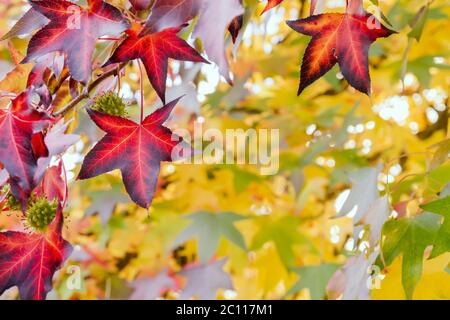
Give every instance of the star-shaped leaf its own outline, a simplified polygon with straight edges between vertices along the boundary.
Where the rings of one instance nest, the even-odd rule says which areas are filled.
[[[450,195],[443,198],[426,204],[421,206],[421,208],[427,211],[441,215],[445,218],[444,219],[440,227],[433,245],[433,250],[430,258],[436,257],[446,252],[450,251]]]
[[[363,168],[349,173],[349,179],[353,185],[347,198],[340,209],[337,216],[340,217],[354,212],[353,218],[354,224],[358,223],[367,212],[371,206],[376,202],[379,197],[378,184],[378,175],[380,171],[380,168]]]
[[[46,17],[31,7],[15,24],[8,33],[3,36],[0,40],[3,40],[11,38],[28,34],[39,28],[44,26],[50,21]]]
[[[121,190],[121,186],[114,184],[111,189],[104,191],[94,191],[89,193],[92,202],[85,212],[86,216],[92,215],[98,212],[98,215],[102,224],[105,225],[108,221],[115,208],[118,203],[128,203],[129,199]]]
[[[268,0],[266,5],[261,14],[263,14],[268,11],[272,9],[281,4],[284,0]]]
[[[359,256],[353,256],[347,259],[345,265],[335,272],[328,283],[327,288],[328,298],[333,299],[341,298],[343,300],[370,300],[370,288],[367,284],[371,277],[370,269],[378,256],[378,252],[373,252],[368,256],[362,252]]]
[[[230,33],[231,34],[233,43],[236,43],[237,40],[240,32],[243,26],[244,21],[244,17],[243,15],[239,15],[233,19],[228,28],[228,30]]]
[[[50,20],[48,24],[36,33],[31,39],[28,47],[28,51],[23,63],[29,62],[51,52],[58,51],[66,53],[68,64],[72,77],[76,80],[85,84],[90,80],[92,71],[92,59],[96,41],[100,37],[104,35],[118,35],[129,27],[128,23],[117,8],[100,0],[88,0],[88,8],[83,8],[71,2],[62,0],[30,0],[30,3],[35,10]]]
[[[36,233],[30,234],[19,232],[9,231],[0,233],[0,294],[12,286],[18,286],[21,298],[25,300],[40,300],[45,299],[46,295],[52,288],[52,278],[55,272],[59,269],[70,254],[72,249],[69,243],[62,238],[61,233],[63,221],[63,216],[60,208],[56,218],[48,227],[44,233]]]
[[[14,99],[9,110],[0,110],[0,161],[9,173],[12,192],[24,205],[30,193],[39,181],[35,179],[35,175],[37,168],[37,159],[33,151],[32,141],[35,133],[42,129],[53,120],[47,115],[38,111],[31,105],[29,92],[24,92]]]
[[[139,124],[127,119],[98,112],[88,109],[88,113],[92,119],[106,134],[85,157],[78,179],[88,179],[120,168],[126,189],[132,200],[142,207],[146,208],[150,206],[157,184],[161,161],[171,161],[173,148],[179,144],[178,137],[173,135],[169,129],[163,126],[179,99],[177,99],[159,109],[147,117]]]
[[[375,247],[378,242],[379,242],[382,228],[385,222],[388,218],[391,212],[389,204],[389,200],[386,195],[372,203],[366,212],[361,219],[361,223],[370,227],[369,243],[371,247]]]
[[[130,300],[153,300],[161,297],[161,294],[168,290],[175,289],[177,285],[177,283],[173,276],[169,275],[166,270],[153,277],[146,277],[135,280],[130,286],[135,290],[130,297]]]
[[[300,94],[304,89],[322,76],[338,63],[345,79],[357,90],[370,95],[370,80],[368,64],[368,54],[370,46],[376,39],[389,36],[395,32],[384,26],[372,15],[349,5],[345,14],[337,13],[330,13],[315,15],[302,19],[287,22],[290,27],[298,32],[313,37],[305,51],[301,69],[301,79],[298,94]],[[351,0],[350,4],[359,2]]]
[[[300,222],[298,218],[288,216],[274,221],[272,219],[264,217],[258,220],[257,223],[259,227],[259,230],[253,238],[250,249],[255,250],[259,249],[267,242],[273,242],[281,259],[286,266],[290,266],[294,265],[295,259],[295,255],[292,246],[298,244],[306,245],[315,250],[309,239],[308,239],[300,232],[299,227]]]
[[[307,266],[293,269],[294,272],[298,274],[300,278],[296,284],[286,293],[289,295],[296,293],[305,288],[309,289],[311,300],[318,300],[323,298],[325,294],[327,285],[332,276],[339,267],[339,265],[335,264],[323,264],[316,266]]]
[[[42,197],[46,197],[48,201],[57,200],[62,205],[66,197],[66,184],[62,176],[62,170],[64,170],[62,166],[62,160],[57,166],[51,166],[46,170],[41,183],[34,191],[38,196]]]
[[[201,300],[213,300],[217,298],[217,289],[226,289],[233,290],[233,285],[229,274],[222,270],[228,259],[222,259],[209,264],[186,268],[179,273],[181,275],[187,278],[187,282],[184,289],[180,295],[180,299],[189,299],[193,297],[196,297]]]
[[[0,169],[0,187],[2,187],[6,184],[9,179],[9,175],[7,171],[4,169]]]
[[[200,260],[204,263],[208,262],[213,255],[219,245],[220,239],[223,237],[232,242],[244,250],[246,250],[246,246],[243,238],[241,234],[234,224],[236,222],[245,219],[245,217],[234,213],[228,212],[219,213],[215,214],[206,212],[199,212],[187,216],[187,219],[191,220],[192,222],[178,237],[175,242],[175,246],[178,246],[195,236],[198,237],[198,249]]]
[[[144,10],[148,9],[151,3],[151,0],[130,0],[130,2],[135,10],[141,11],[139,10]]]
[[[191,20],[198,15],[206,0],[156,0],[152,8],[151,13],[143,28],[142,34],[153,33],[161,31],[165,29],[177,27]]]
[[[382,251],[385,264],[389,266],[397,256],[402,255],[402,284],[408,299],[412,299],[414,290],[422,275],[424,252],[427,247],[432,245],[440,227],[440,217],[434,214],[429,213],[425,213],[412,218],[404,218],[396,220],[391,220],[385,223],[383,230],[384,239],[382,243]]]
[[[60,122],[51,127],[43,137],[42,141],[44,145],[43,147],[45,150],[37,161],[37,169],[35,175],[35,180],[39,181],[42,176],[47,169],[50,164],[52,157],[54,156],[63,154],[68,148],[75,144],[80,140],[80,136],[73,134],[65,134],[69,123],[64,124],[61,120]]]
[[[139,59],[143,62],[150,82],[163,102],[165,102],[166,83],[168,67],[168,59],[170,58],[182,61],[202,62],[208,63],[198,52],[182,39],[176,35],[183,27],[172,28],[166,29],[160,32],[144,35],[139,35],[140,31],[138,25],[126,32],[128,36],[119,46],[105,65]]]
[[[239,0],[217,0],[213,1],[207,1],[203,9],[202,10],[193,32],[193,37],[201,39],[206,53],[209,59],[215,63],[216,63],[222,76],[230,83],[233,83],[230,76],[229,65],[225,50],[225,33],[234,18],[243,14],[243,8]]]

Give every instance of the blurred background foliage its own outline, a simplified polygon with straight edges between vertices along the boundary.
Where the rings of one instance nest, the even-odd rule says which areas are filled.
[[[449,190],[450,173],[448,123],[448,96],[450,85],[450,3],[446,0],[434,0],[421,22],[424,26],[421,35],[414,19],[427,0],[378,0],[382,12],[398,33],[371,46],[369,60],[372,83],[372,98],[351,89],[336,67],[297,98],[300,60],[310,38],[294,33],[283,21],[309,15],[309,1],[285,0],[280,7],[260,17],[264,2],[245,0],[244,36],[233,57],[233,46],[229,40],[228,51],[234,75],[233,88],[221,79],[215,66],[172,62],[168,82],[168,100],[185,94],[167,125],[173,129],[181,127],[192,131],[195,121],[202,123],[204,129],[217,128],[224,132],[231,128],[280,129],[280,167],[277,175],[261,176],[257,167],[250,165],[191,165],[166,163],[162,167],[156,195],[149,212],[131,203],[122,186],[119,171],[86,181],[74,181],[84,155],[102,135],[81,109],[67,115],[71,130],[82,135],[82,140],[63,157],[70,181],[70,201],[66,213],[65,236],[76,248],[67,265],[55,277],[55,288],[48,297],[58,299],[176,298],[267,299],[310,299],[333,298],[333,288],[328,284],[335,271],[366,248],[367,240],[345,211],[341,217],[336,217],[352,187],[351,175],[368,168],[379,168],[374,183],[380,196],[387,195],[391,219],[401,217],[412,218],[422,213],[419,205],[433,200]],[[425,252],[423,270],[413,298],[450,299],[449,252],[428,260],[428,248]],[[24,89],[31,65],[14,65],[12,55],[24,56],[28,39],[24,37],[0,42],[0,80],[0,91],[19,92]],[[389,267],[380,263],[379,287],[369,291],[373,299],[405,299],[402,283],[402,255],[397,253]],[[129,63],[122,77],[120,93],[129,104],[128,113],[133,119],[139,116],[139,72],[135,63]],[[27,7],[24,1],[3,0],[0,6],[0,30],[5,34]],[[159,106],[157,96],[148,83],[144,81],[147,113]],[[97,44],[96,66],[101,65],[111,52],[112,45],[106,41]],[[21,222],[13,215],[0,215],[0,229],[10,229]],[[343,12],[346,1],[328,0],[325,10]],[[360,183],[359,202],[365,203],[370,187]],[[79,271],[81,278],[80,287],[74,289],[67,285]],[[61,107],[71,99],[66,82],[66,93],[60,93]],[[115,87],[115,78],[97,90],[107,90]],[[14,299],[17,293],[13,288],[3,296]],[[122,8],[127,5],[124,0],[109,1]],[[188,39],[192,30],[188,27],[183,36]],[[367,9],[374,4],[370,1],[364,1]]]

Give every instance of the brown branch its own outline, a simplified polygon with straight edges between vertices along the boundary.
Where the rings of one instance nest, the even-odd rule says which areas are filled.
[[[76,97],[69,103],[60,110],[54,113],[54,117],[63,116],[68,112],[74,108],[83,100],[89,98],[89,94],[100,84],[105,80],[111,76],[118,74],[122,68],[127,64],[122,62],[117,68],[114,68],[109,71],[104,73],[92,82]]]

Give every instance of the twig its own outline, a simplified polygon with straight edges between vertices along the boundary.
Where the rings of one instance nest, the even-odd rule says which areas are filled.
[[[85,99],[89,97],[89,95],[87,92],[83,92],[83,93],[79,95],[62,109],[54,114],[55,117],[63,116],[72,109],[80,102]]]
[[[68,112],[75,107],[83,100],[87,98],[89,98],[89,94],[100,84],[106,79],[114,75],[119,73],[122,68],[127,64],[125,63],[121,63],[118,68],[111,69],[110,71],[106,72],[100,76],[95,80],[88,85],[83,91],[83,92],[73,99],[73,100],[60,110],[54,114],[55,117],[62,116],[63,116]]]

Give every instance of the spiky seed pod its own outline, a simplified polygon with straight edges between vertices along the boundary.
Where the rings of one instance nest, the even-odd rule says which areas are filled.
[[[112,91],[108,91],[102,95],[97,97],[94,102],[93,106],[91,107],[93,110],[112,115],[122,117],[127,117],[127,112],[126,110],[127,106],[119,95]]]
[[[29,204],[29,208],[27,210],[27,220],[30,226],[39,231],[44,231],[49,224],[53,221],[56,215],[57,211],[57,201],[50,202],[45,198],[40,198]]]

